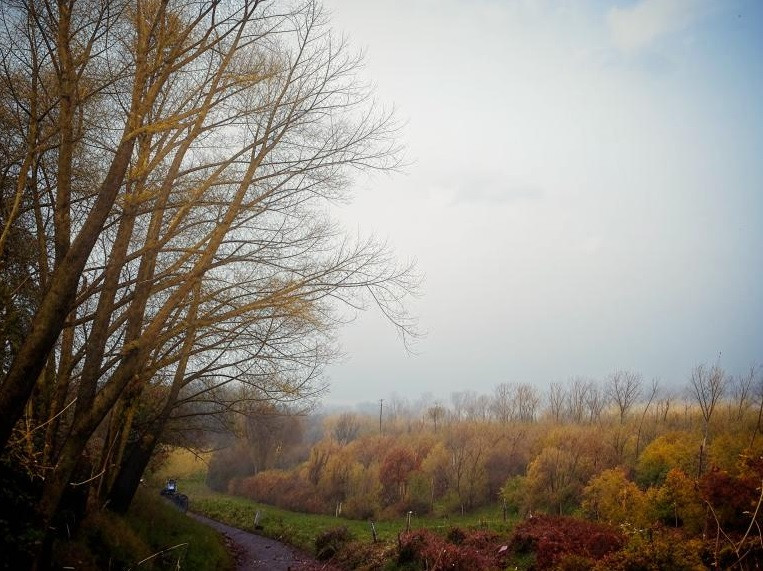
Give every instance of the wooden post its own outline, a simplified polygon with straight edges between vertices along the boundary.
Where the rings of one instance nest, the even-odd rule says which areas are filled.
[[[377,534],[375,527],[374,521],[373,520],[369,520],[372,536],[374,544],[375,543],[376,543],[378,539]]]

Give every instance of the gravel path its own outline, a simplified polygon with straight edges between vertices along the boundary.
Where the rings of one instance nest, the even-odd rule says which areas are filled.
[[[188,512],[189,516],[217,530],[226,537],[226,542],[236,558],[236,571],[257,571],[261,570],[278,571],[284,571],[334,569],[331,567],[322,565],[306,554],[275,540],[241,530],[200,515]]]

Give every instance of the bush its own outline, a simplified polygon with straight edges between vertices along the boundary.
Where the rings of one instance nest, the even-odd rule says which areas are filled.
[[[565,557],[576,556],[575,561],[579,564],[581,558],[598,560],[610,553],[620,550],[625,544],[625,538],[620,532],[609,526],[567,516],[554,516],[538,515],[524,521],[516,528],[511,541],[511,545],[514,551],[520,554],[535,553],[537,566],[541,569],[551,568],[559,564]]]
[[[350,569],[360,571],[364,571],[386,569],[390,569],[390,562],[394,561],[395,557],[396,545],[388,542],[379,542],[375,543],[359,540],[346,543],[337,553],[331,561],[342,569]]]
[[[295,511],[314,513],[331,513],[331,508],[320,497],[315,490],[315,486],[299,477],[299,475],[288,471],[278,470],[267,470],[250,477],[242,479],[230,491],[256,501]]]
[[[631,536],[627,545],[621,550],[610,554],[598,561],[595,570],[600,571],[621,571],[661,569],[668,569],[678,571],[690,571],[706,568],[700,556],[707,551],[699,539],[687,539],[681,531],[658,527],[650,530],[646,533],[637,533]]]
[[[82,531],[86,538],[87,544],[97,561],[110,562],[118,568],[132,565],[151,554],[151,550],[149,546],[128,524],[123,518],[113,515],[108,512],[95,512],[83,524]]]
[[[717,523],[724,532],[729,533],[733,531],[743,533],[751,524],[751,515],[756,512],[756,507],[760,497],[759,486],[760,480],[751,476],[733,476],[722,470],[714,469],[700,477],[698,485],[701,498],[709,503],[713,508]],[[758,523],[762,514],[758,513]]]
[[[448,532],[447,536],[447,540],[451,543],[457,545],[461,545],[466,540],[467,536],[466,532],[458,527],[452,527]]]
[[[461,571],[503,569],[506,564],[505,555],[499,553],[500,545],[499,536],[494,533],[482,531],[469,532],[453,527],[447,537],[459,543],[455,543],[427,530],[418,530],[400,535],[397,563],[401,566],[418,566],[427,569],[450,569]]]
[[[343,507],[343,513],[347,518],[362,520],[374,519],[380,510],[379,502],[373,497],[362,497],[352,496],[345,501]]]
[[[325,561],[330,559],[336,555],[346,544],[355,538],[345,525],[329,529],[319,534],[315,540],[315,550],[317,559],[321,561]]]

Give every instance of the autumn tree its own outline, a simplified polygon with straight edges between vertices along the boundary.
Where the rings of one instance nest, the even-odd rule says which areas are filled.
[[[637,485],[628,479],[625,472],[621,467],[605,470],[590,480],[583,491],[582,508],[587,515],[597,520],[617,525],[624,523],[641,526],[649,523],[644,516],[644,495]]]
[[[431,406],[426,409],[426,414],[428,418],[432,420],[434,431],[437,432],[438,430],[438,425],[442,423],[446,413],[446,408],[441,404],[436,402]]]
[[[587,478],[579,455],[574,451],[554,446],[544,447],[529,465],[527,472],[526,486],[531,508],[539,508],[548,512],[561,514],[568,513],[578,503],[580,494]]]
[[[400,501],[406,498],[407,493],[408,479],[412,472],[420,467],[421,460],[410,448],[403,446],[399,446],[394,448],[387,453],[382,462],[379,477],[383,488],[384,500],[387,505]]]

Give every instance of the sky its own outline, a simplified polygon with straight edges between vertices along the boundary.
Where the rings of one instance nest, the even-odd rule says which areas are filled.
[[[347,227],[388,240],[401,260],[415,259],[424,279],[420,296],[408,304],[426,335],[415,342],[412,355],[377,311],[364,312],[340,331],[344,359],[326,369],[331,389],[324,403],[349,405],[394,396],[414,400],[424,393],[443,401],[454,391],[490,393],[499,382],[528,382],[540,387],[578,375],[601,380],[616,369],[627,369],[670,386],[684,386],[694,365],[718,362],[732,375],[763,359],[763,2],[752,0],[647,0],[614,2],[577,0],[324,0],[334,29],[365,53],[364,76],[375,85],[376,100],[397,110],[409,164],[402,173],[357,178],[354,201],[337,213]]]

